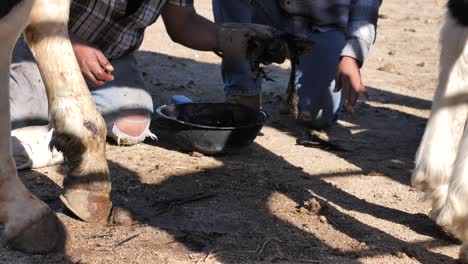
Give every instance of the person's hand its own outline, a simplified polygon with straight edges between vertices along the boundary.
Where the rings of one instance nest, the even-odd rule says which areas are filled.
[[[90,84],[96,86],[102,86],[108,81],[114,80],[112,73],[114,69],[108,60],[100,50],[77,38],[71,35],[71,40],[73,49],[83,75],[86,81]]]
[[[368,99],[368,93],[366,89],[361,80],[361,76],[358,61],[351,57],[343,56],[337,70],[335,92],[342,90],[343,94],[345,108],[348,112],[352,112],[360,94],[365,96],[366,99]]]

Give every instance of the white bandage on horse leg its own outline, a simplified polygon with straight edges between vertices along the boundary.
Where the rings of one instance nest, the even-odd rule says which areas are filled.
[[[55,147],[49,146],[52,138],[53,130],[48,127],[50,126],[31,126],[13,130],[11,139],[13,156],[17,166],[17,170],[46,167],[63,163],[64,159],[62,153],[58,151]]]

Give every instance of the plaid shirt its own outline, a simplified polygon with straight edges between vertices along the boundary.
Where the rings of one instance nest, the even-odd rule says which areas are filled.
[[[101,50],[110,59],[115,59],[138,49],[142,42],[145,28],[155,22],[159,16],[164,5],[167,3],[180,6],[187,6],[193,4],[193,0],[72,0],[70,12],[69,30],[80,38],[89,42]]]
[[[285,12],[293,16],[304,17],[310,20],[313,25],[317,28],[340,28],[347,31],[347,43],[342,52],[342,56],[349,56],[355,58],[363,63],[371,46],[375,40],[376,34],[376,27],[381,0],[278,0],[278,3]]]

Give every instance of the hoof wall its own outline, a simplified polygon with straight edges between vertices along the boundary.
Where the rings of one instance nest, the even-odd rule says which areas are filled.
[[[8,243],[11,248],[23,252],[33,254],[43,254],[53,252],[63,252],[65,249],[65,245],[68,235],[64,226],[53,212],[49,212],[39,220],[26,227],[20,232],[12,238],[8,239]]]
[[[99,224],[104,225],[108,223],[108,219],[110,215],[112,206],[108,193],[94,192],[79,189],[75,190],[68,191],[63,195],[60,196],[61,201],[63,202],[65,206],[79,218],[84,221],[93,224]]]

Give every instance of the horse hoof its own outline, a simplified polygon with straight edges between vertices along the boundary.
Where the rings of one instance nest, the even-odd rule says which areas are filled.
[[[7,239],[8,244],[12,249],[31,254],[43,254],[53,252],[61,252],[65,251],[65,245],[68,235],[64,226],[54,213],[54,212],[50,211],[37,221],[36,221],[31,224],[12,237]]]
[[[61,201],[63,202],[65,206],[79,218],[84,221],[92,224],[96,224],[103,225],[107,224],[111,212],[112,204],[110,200],[109,193],[101,192],[95,192],[79,189],[75,189],[64,192],[66,193],[60,196]]]

